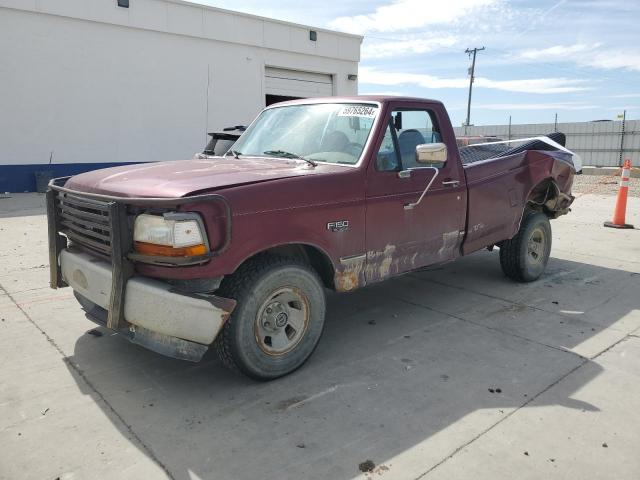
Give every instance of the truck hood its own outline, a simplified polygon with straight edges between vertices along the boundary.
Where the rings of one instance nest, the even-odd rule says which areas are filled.
[[[343,167],[332,165],[320,165],[313,167],[303,161],[286,159],[249,157],[237,159],[232,157],[213,157],[209,158],[172,161],[131,165],[96,170],[74,176],[67,181],[65,187],[79,191],[126,197],[180,197],[198,192],[214,191],[223,188],[290,177],[324,173]]]

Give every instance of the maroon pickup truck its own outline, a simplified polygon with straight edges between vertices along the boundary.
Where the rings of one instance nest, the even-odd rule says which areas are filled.
[[[513,148],[486,159],[474,157],[464,164],[445,108],[440,102],[418,98],[362,96],[291,101],[266,108],[223,157],[211,157],[104,169],[52,181],[47,196],[52,288],[71,286],[89,318],[127,336],[133,342],[160,353],[197,362],[212,345],[225,365],[258,379],[272,379],[296,370],[311,355],[321,336],[325,314],[325,289],[346,292],[433,264],[444,263],[481,249],[499,247],[503,273],[517,281],[534,281],[544,272],[551,248],[550,220],[569,211],[572,181],[578,165],[575,157],[556,142],[531,141],[526,148]]]

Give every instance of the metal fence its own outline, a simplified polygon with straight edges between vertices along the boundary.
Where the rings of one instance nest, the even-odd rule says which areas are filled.
[[[587,122],[536,124],[504,125],[472,126],[465,127],[455,127],[456,135],[489,135],[499,137],[504,140],[531,137],[547,134],[556,131],[566,134],[567,139],[566,147],[582,156],[584,166],[620,166],[625,158],[631,159],[634,166],[640,166],[640,120],[627,120],[625,121],[603,121]]]

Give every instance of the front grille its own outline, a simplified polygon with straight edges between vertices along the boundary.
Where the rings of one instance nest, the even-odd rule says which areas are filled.
[[[112,253],[111,236],[111,223],[110,215],[111,203],[96,200],[63,192],[57,192],[56,207],[60,231],[74,243],[105,256],[110,257]]]

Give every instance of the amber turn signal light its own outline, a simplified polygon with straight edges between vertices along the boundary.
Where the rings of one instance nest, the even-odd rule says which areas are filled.
[[[137,253],[152,256],[179,257],[190,257],[203,255],[207,253],[207,247],[203,244],[186,247],[177,247],[177,248],[170,246],[153,244],[144,242],[135,242],[134,247]]]

